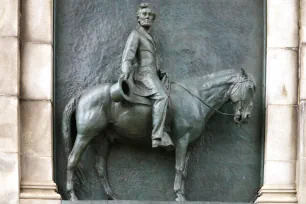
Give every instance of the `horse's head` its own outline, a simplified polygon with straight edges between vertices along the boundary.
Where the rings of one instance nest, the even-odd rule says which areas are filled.
[[[253,106],[253,101],[255,94],[256,86],[254,78],[250,75],[246,73],[242,68],[242,72],[238,78],[237,82],[234,83],[230,93],[230,100],[234,105],[234,119],[236,123],[240,124],[242,123],[246,123],[249,118],[251,117],[251,113]]]

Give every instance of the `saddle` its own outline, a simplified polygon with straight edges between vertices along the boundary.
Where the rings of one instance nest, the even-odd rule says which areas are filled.
[[[133,78],[133,74],[130,74],[130,77],[126,80],[121,77],[119,77],[119,79],[117,83],[113,84],[110,90],[110,94],[113,101],[118,102],[120,102],[124,100],[129,102],[132,103],[140,104],[152,106],[153,105],[153,101],[148,98],[147,96],[143,96],[139,94],[140,90],[144,88],[134,82]],[[170,94],[170,83],[167,74],[163,74],[161,81],[168,95]]]
[[[112,85],[110,90],[110,94],[112,99],[114,102],[118,102],[127,101],[131,103],[152,106],[154,101],[150,100],[148,97],[139,95],[137,90],[143,88],[134,83],[133,77],[133,73],[127,80],[125,80],[121,77],[120,76],[118,82]],[[171,84],[169,79],[166,73],[164,73],[161,81],[166,91],[168,96],[169,96],[171,88]],[[171,124],[172,113],[168,110],[167,113],[164,130],[168,133],[172,132],[171,131],[171,127],[170,122]],[[169,107],[170,102],[167,106]]]

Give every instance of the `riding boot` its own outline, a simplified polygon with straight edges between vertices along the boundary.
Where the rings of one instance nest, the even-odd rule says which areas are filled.
[[[154,148],[161,147],[167,150],[167,151],[171,151],[175,149],[175,147],[170,137],[167,132],[163,132],[163,136],[160,140],[159,138],[157,139],[153,139],[152,143],[152,147]]]

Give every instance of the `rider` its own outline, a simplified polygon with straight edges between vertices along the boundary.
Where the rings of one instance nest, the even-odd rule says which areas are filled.
[[[127,40],[123,54],[121,67],[123,79],[128,79],[133,71],[134,71],[134,77],[135,83],[141,84],[144,87],[141,95],[147,97],[151,100],[153,100],[152,117],[153,121],[152,140],[152,148],[161,147],[172,149],[174,146],[168,134],[164,130],[164,126],[166,115],[167,107],[169,99],[164,87],[160,79],[162,72],[158,69],[156,61],[156,50],[155,43],[152,37],[149,33],[151,27],[155,19],[156,15],[149,7],[148,3],[141,3],[137,12],[138,26],[130,34]],[[136,60],[138,67],[134,70],[133,69],[133,64]]]

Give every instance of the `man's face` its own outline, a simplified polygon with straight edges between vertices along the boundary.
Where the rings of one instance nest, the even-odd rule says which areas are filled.
[[[141,26],[146,27],[151,27],[154,21],[154,14],[151,10],[150,8],[143,8],[145,9],[141,9],[138,15],[138,21]]]

